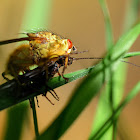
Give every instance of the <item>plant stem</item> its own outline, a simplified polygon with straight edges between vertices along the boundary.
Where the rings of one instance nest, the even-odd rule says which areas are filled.
[[[33,96],[30,100],[31,105],[33,113],[34,124],[35,134],[37,138],[39,136],[38,125],[36,111],[34,98]]]

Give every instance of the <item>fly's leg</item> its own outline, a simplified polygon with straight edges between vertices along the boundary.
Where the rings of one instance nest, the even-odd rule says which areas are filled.
[[[59,77],[59,81],[60,81],[61,75],[59,71],[57,73]]]
[[[2,76],[5,80],[9,81],[9,80],[5,75],[7,74],[4,72],[3,71]]]
[[[32,99],[30,97],[29,101],[31,109],[32,107],[33,109],[32,104]],[[39,104],[37,96],[36,97],[37,105],[39,108],[39,105],[38,102]]]
[[[14,70],[13,74],[19,86],[23,86],[20,81],[19,82],[18,76]]]
[[[39,107],[39,102],[37,97],[36,95],[37,106]]]
[[[46,93],[41,95],[43,96],[53,105],[55,104],[53,103],[52,103],[50,99],[46,96]]]
[[[59,101],[59,98],[55,91],[52,89],[50,90],[49,91],[54,98],[58,101]]]
[[[49,91],[54,98],[58,101],[59,101],[59,97],[58,96],[54,90],[48,87],[46,87],[50,90]],[[48,69],[48,64],[45,65],[46,75],[46,86],[48,81],[49,80]],[[43,93],[45,94],[42,94],[43,97],[44,95],[46,99],[53,105],[55,104],[53,103],[52,102],[47,96],[46,97],[47,93]],[[58,65],[57,68],[52,71],[52,75],[53,75],[57,72],[56,70],[58,70]],[[54,74],[53,74],[53,73],[54,73]]]
[[[29,102],[31,109],[32,107],[32,103],[30,102],[32,102],[30,98],[29,100]]]
[[[21,85],[20,81],[19,81],[17,73],[19,72],[15,72],[17,71],[12,67],[11,68],[10,67],[11,71],[12,74],[15,78],[18,84]],[[2,76],[5,80],[9,81],[9,79],[4,75],[8,75],[6,74],[8,73],[4,72],[3,71]]]
[[[50,90],[49,91],[54,98],[58,101],[59,101],[59,98],[55,91],[52,89]],[[46,99],[53,105],[55,104],[53,103],[52,102],[47,96],[46,97],[47,93],[45,93],[41,96],[45,96]]]
[[[68,55],[65,59],[65,64],[63,68],[62,74],[63,80],[64,78],[67,83],[69,80],[69,78],[64,77],[64,73],[66,68],[67,68],[68,62]]]

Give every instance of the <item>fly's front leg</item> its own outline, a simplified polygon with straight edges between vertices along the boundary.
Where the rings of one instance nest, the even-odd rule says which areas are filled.
[[[68,56],[66,56],[65,60],[65,64],[63,68],[62,75],[63,79],[67,80],[65,81],[68,82],[69,78],[64,77],[64,73],[66,68],[67,68],[68,62]]]

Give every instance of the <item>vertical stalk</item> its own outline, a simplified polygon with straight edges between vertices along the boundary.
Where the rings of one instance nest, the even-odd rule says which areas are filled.
[[[36,138],[37,137],[39,136],[38,126],[37,117],[35,105],[34,97],[30,99],[31,106],[33,113],[34,126]]]

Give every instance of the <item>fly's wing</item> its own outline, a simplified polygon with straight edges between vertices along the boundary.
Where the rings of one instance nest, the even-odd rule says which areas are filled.
[[[22,67],[26,66],[24,67],[28,67],[32,65],[33,65],[33,58],[30,51],[30,45],[26,44],[22,44],[24,45],[20,45],[20,47],[18,47],[18,48],[14,50],[14,52],[10,55],[8,63],[11,64],[9,63],[16,65],[17,67],[21,66]]]
[[[58,40],[63,39],[65,38],[60,35],[55,33],[54,33],[51,31],[43,30],[45,31],[38,31],[37,33],[37,31],[34,33],[22,33],[25,34],[29,37],[25,37],[12,39],[0,41],[0,45],[3,45],[17,42],[24,41],[29,41],[40,40],[42,42],[47,42],[45,41],[49,42],[54,40]]]
[[[61,36],[57,34],[52,32],[53,31],[39,31],[41,32],[32,33],[28,33],[26,34],[30,37],[33,37],[46,38],[47,41],[49,42],[55,40],[59,40],[63,38]]]
[[[26,41],[38,40],[42,40],[42,38],[33,36],[27,36],[29,37],[18,38],[6,40],[0,41],[0,45],[3,45],[17,42]],[[43,39],[44,39],[44,38],[43,37]]]
[[[24,37],[22,38],[17,38],[8,40],[0,41],[0,45],[3,45],[17,42],[24,41],[28,41],[32,39],[28,37]]]

